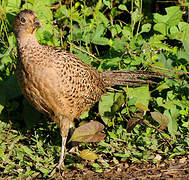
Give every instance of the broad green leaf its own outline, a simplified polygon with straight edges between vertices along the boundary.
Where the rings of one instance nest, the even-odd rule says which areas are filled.
[[[166,15],[161,15],[157,13],[154,14],[154,22],[157,23],[163,23],[170,27],[170,26],[174,26],[178,24],[181,20],[182,16],[182,11],[181,11],[179,6],[171,6],[173,7],[169,7],[165,9],[167,13]]]
[[[158,97],[157,100],[158,105],[163,107],[167,109],[172,109],[173,108],[174,110],[175,106],[175,105],[172,100],[163,101],[165,100],[161,97]]]
[[[113,7],[112,9],[111,7],[111,15],[114,17],[118,15],[118,12],[117,7]]]
[[[182,10],[181,12],[180,7],[177,6],[174,6],[166,8],[166,10],[167,14],[165,15],[161,15],[157,13],[154,14],[154,21],[156,24],[154,26],[154,30],[159,32],[165,35],[167,35],[169,32],[169,28],[170,28],[174,26],[178,25],[181,20],[182,16]]]
[[[59,7],[56,11],[54,15],[56,19],[57,18],[59,20],[65,17],[69,17],[68,16],[69,13],[67,7],[66,9],[66,5],[63,5]]]
[[[132,36],[132,31],[131,27],[127,26],[124,26],[122,31],[123,35],[125,38],[130,40]]]
[[[112,119],[113,115],[111,111],[111,106],[113,105],[114,99],[114,95],[115,94],[112,93],[108,94],[102,95],[101,100],[99,103],[99,112],[105,124],[109,123],[107,122],[110,121]]]
[[[148,107],[149,102],[150,98],[149,86],[147,86],[149,85],[135,88],[130,88],[126,89],[127,94],[130,99],[135,98],[136,98],[136,104],[139,103],[143,104],[144,106]]]
[[[170,28],[170,34],[168,34],[169,38],[172,39],[176,39],[183,42],[184,40],[189,41],[189,24],[185,22],[179,22],[179,24],[175,26],[171,27]]]
[[[13,33],[11,33],[8,38],[9,46],[9,47],[12,51],[13,46],[14,48],[16,44],[16,39]]]
[[[167,35],[167,33],[168,29],[166,24],[162,23],[157,23],[159,24],[155,24],[153,28],[155,32],[156,31],[159,32],[165,35]]]
[[[121,93],[116,93],[115,97],[114,98],[115,100],[111,108],[111,110],[114,114],[115,113],[123,106],[125,102],[125,98],[123,94]]]
[[[176,108],[176,107],[170,110],[165,110],[164,114],[169,118],[168,129],[169,132],[174,139],[176,138],[175,136],[177,132],[178,126],[177,122],[177,118],[179,114],[179,112]]]
[[[92,43],[99,45],[108,45],[109,43],[109,39],[107,38],[102,37],[98,37],[98,38],[92,40]]]
[[[93,161],[99,158],[97,157],[99,156],[95,155],[97,154],[87,149],[84,150],[83,149],[80,153],[80,157],[83,159]]]
[[[105,29],[106,29],[104,24],[102,23],[99,24],[98,23],[95,31],[95,33],[94,31],[92,38],[93,36],[93,39],[101,37],[105,34]]]
[[[101,116],[101,117],[106,125],[107,125],[110,120],[111,122],[111,120],[113,117],[116,111],[121,107],[124,102],[124,98],[122,94],[123,93],[110,93],[108,94],[102,95],[101,100],[99,103],[99,112]]]
[[[128,10],[126,6],[127,5],[121,4],[117,7],[121,10],[129,12],[128,11]]]
[[[189,41],[184,40],[183,42],[184,48],[187,54],[189,55]]]
[[[100,132],[104,129],[104,125],[96,121],[91,121],[88,123],[86,123],[75,129],[75,130],[70,140],[70,141],[85,142],[98,142],[102,140],[103,138],[104,140],[105,134],[104,134]]]
[[[109,23],[109,21],[104,14],[99,11],[97,12],[94,14],[93,13],[94,19],[95,20],[99,23],[102,23],[106,26],[104,27],[108,27]]]
[[[119,39],[115,38],[112,42],[113,42],[112,47],[113,49],[119,53],[121,53],[121,54],[125,52],[126,50],[126,43],[123,39]]]
[[[178,52],[178,59],[186,59],[184,60],[189,61],[189,56],[188,52],[182,50]]]

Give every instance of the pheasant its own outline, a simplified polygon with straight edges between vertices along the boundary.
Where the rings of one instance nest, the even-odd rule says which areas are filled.
[[[105,94],[108,88],[115,85],[121,85],[125,86],[130,85],[136,85],[139,83],[151,83],[150,80],[141,79],[141,77],[145,77],[148,79],[152,77],[162,77],[162,73],[139,71],[128,71],[122,70],[104,71],[99,71],[91,67],[72,54],[55,47],[48,46],[39,44],[36,38],[35,33],[38,28],[41,27],[41,23],[39,22],[36,14],[34,11],[26,9],[22,11],[16,16],[13,30],[17,41],[18,57],[16,72],[17,79],[22,92],[28,101],[37,109],[48,116],[57,123],[60,129],[62,138],[62,148],[58,166],[59,167],[64,166],[64,158],[66,141],[70,127],[71,127],[75,118],[79,118],[82,113],[87,110],[101,99],[101,95]]]

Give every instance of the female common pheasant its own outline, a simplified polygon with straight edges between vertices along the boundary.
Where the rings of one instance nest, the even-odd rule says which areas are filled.
[[[74,55],[54,47],[42,45],[38,43],[35,34],[36,31],[41,25],[37,18],[36,13],[31,10],[22,10],[16,17],[14,24],[14,33],[17,40],[19,58],[17,64],[16,73],[19,85],[23,93],[29,102],[37,109],[43,113],[46,114],[59,125],[61,131],[62,141],[62,149],[58,167],[63,166],[66,141],[69,129],[73,122],[74,118],[79,118],[82,113],[87,110],[97,102],[109,87],[116,85],[135,85],[138,83],[147,83],[152,81],[140,79],[142,77],[161,77],[162,74],[152,72],[136,71],[126,71],[122,70],[114,71],[106,71],[102,72],[94,69],[80,60]]]

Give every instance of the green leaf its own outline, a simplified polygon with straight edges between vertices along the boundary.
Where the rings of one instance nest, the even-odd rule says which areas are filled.
[[[113,132],[108,131],[108,133],[112,139],[117,139],[117,135]]]
[[[88,117],[89,115],[89,111],[87,111],[83,113],[82,114],[80,117],[80,119],[84,119]]]
[[[123,103],[124,105],[124,97],[122,93],[110,93],[108,94],[102,95],[101,97],[101,101],[99,103],[99,112],[101,116],[101,117],[106,125],[110,122],[117,110],[118,111],[122,105]]]
[[[104,129],[104,125],[96,121],[91,121],[88,123],[86,123],[75,129],[75,130],[70,140],[70,141],[85,142],[98,142],[102,140],[103,138],[104,140],[105,134],[104,134],[100,132]]]
[[[122,34],[123,32],[123,35],[125,38],[130,40],[132,36],[132,31],[131,27],[127,26],[124,26],[123,29]]]
[[[177,24],[181,21],[182,15],[182,11],[181,11],[179,6],[174,6],[166,8],[165,9],[167,13],[166,15],[160,15],[159,13],[155,13],[154,16],[154,22],[157,23],[163,23],[169,26],[169,27],[172,26],[179,25]]]
[[[29,156],[33,156],[33,151],[29,148],[28,147],[23,145],[21,148],[22,148],[25,153]]]
[[[47,175],[49,173],[49,169],[43,168],[45,167],[40,167],[39,170],[45,175]]]
[[[125,11],[129,12],[128,11],[127,7],[123,4],[121,4],[117,7],[121,10]]]
[[[141,29],[140,33],[149,32],[151,28],[151,24],[147,23],[147,24],[142,25],[142,29]]]
[[[11,12],[18,11],[20,7],[21,3],[21,0],[8,0],[8,3],[6,9],[7,12]]]
[[[116,35],[120,34],[122,31],[122,29],[120,25],[116,24],[111,27],[112,36],[114,37]]]
[[[0,149],[0,157],[2,160],[3,161],[7,160],[6,159],[5,152],[4,154],[5,150],[4,149]]]
[[[111,106],[113,105],[114,99],[114,94],[112,93],[108,94],[106,94],[101,96],[101,101],[99,103],[99,112],[105,124],[106,124],[112,119],[113,115],[111,111]]]
[[[106,70],[113,69],[118,66],[119,62],[120,64],[121,58],[119,57],[114,57],[116,58],[108,59],[104,60],[99,67],[99,70]]]
[[[1,113],[4,108],[4,106],[0,104],[0,115]]]
[[[157,100],[158,105],[164,107],[166,109],[174,109],[176,105],[174,104],[172,100],[170,100],[164,101],[162,97],[158,97]]]
[[[189,55],[189,41],[184,40],[183,42],[184,48],[187,54]]]
[[[109,21],[104,14],[99,11],[97,12],[94,14],[93,13],[94,17],[94,21],[95,19],[98,23],[102,23],[106,26],[104,27],[108,27],[109,23]]]
[[[105,32],[105,25],[102,23],[98,24],[97,24],[96,30],[91,34],[92,39],[91,42],[95,44],[102,45],[108,45],[109,43],[109,39],[104,37],[103,36]]]
[[[165,35],[167,35],[167,30],[168,32],[167,27],[167,25],[163,23],[157,23],[159,24],[155,24],[153,28],[155,32],[156,31],[159,32]]]
[[[131,99],[136,98],[136,104],[139,103],[143,104],[144,106],[148,107],[149,102],[150,98],[149,86],[147,86],[149,85],[135,88],[129,88],[124,91],[126,91],[129,98]]]
[[[184,40],[189,41],[189,24],[185,22],[179,22],[179,24],[175,26],[171,27],[170,28],[170,34],[168,35],[170,39],[176,39],[183,42]]]
[[[140,11],[139,13],[138,7],[131,15],[134,22],[134,25],[140,20],[141,16]]]
[[[107,38],[102,37],[98,37],[98,38],[92,40],[92,43],[99,45],[108,45],[109,43],[109,39]]]
[[[166,84],[162,84],[158,86],[155,90],[162,91],[160,90],[168,89],[170,87]]]
[[[84,150],[83,149],[80,153],[80,157],[86,160],[94,161],[94,160],[98,159],[98,156],[96,155],[97,154],[87,149]]]
[[[161,15],[157,13],[154,14],[154,21],[156,24],[154,26],[154,30],[159,32],[165,35],[167,35],[168,31],[169,28],[173,26],[178,25],[181,20],[182,16],[182,10],[181,12],[180,7],[176,6],[174,6],[166,8],[166,10],[167,14],[165,15]]]
[[[115,38],[112,42],[113,42],[112,47],[113,49],[114,47],[114,50],[121,54],[125,52],[126,50],[126,43],[123,39],[119,39]]]
[[[172,137],[175,139],[176,138],[175,134],[176,135],[178,127],[177,120],[178,115],[179,117],[179,112],[176,108],[176,105],[175,108],[174,108],[170,110],[167,110],[163,113],[169,118],[168,129],[168,130]]]
[[[123,94],[121,93],[116,93],[116,94],[114,98],[115,100],[111,108],[111,110],[114,114],[115,113],[122,107],[125,102],[125,98]]]
[[[111,2],[111,0],[103,0],[103,3],[107,6],[109,7],[107,8],[110,8]]]

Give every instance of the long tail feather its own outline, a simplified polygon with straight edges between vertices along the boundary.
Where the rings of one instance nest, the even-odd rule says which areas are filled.
[[[127,85],[132,85],[139,86],[142,84],[156,84],[156,82],[149,79],[154,78],[159,78],[166,77],[170,78],[172,77],[164,74],[163,74],[155,72],[139,71],[132,71],[120,70],[116,70],[114,71],[108,71],[102,72],[104,81],[107,85],[107,86],[122,85],[126,86]]]

